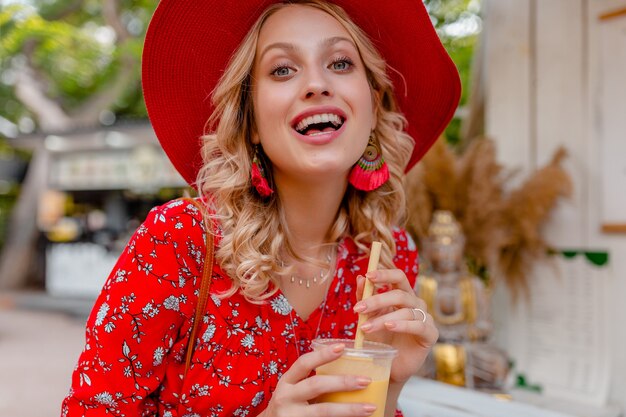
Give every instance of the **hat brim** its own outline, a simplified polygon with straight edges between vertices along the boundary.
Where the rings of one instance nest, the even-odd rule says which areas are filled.
[[[232,55],[240,44],[252,25],[269,5],[281,2],[273,0],[241,1],[219,0],[161,0],[152,18],[145,39],[142,61],[142,82],[145,102],[150,120],[161,145],[175,167],[187,182],[193,185],[202,162],[200,152],[200,139],[213,109],[210,96]],[[348,14],[368,35],[391,69],[389,75],[394,85],[396,100],[408,123],[407,133],[413,138],[415,145],[406,170],[414,166],[438,138],[452,118],[460,97],[461,88],[457,70],[441,43],[421,0],[337,0],[330,2],[341,6]]]

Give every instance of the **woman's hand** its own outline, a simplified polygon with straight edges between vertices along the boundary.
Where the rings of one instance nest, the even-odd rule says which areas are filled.
[[[370,416],[377,409],[373,404],[363,403],[310,403],[323,394],[344,391],[352,391],[366,388],[371,382],[371,378],[346,375],[335,376],[327,375],[309,376],[314,369],[319,366],[339,358],[346,347],[342,343],[302,355],[280,379],[267,407],[259,416],[264,417],[291,417],[295,416],[310,417],[322,416],[345,417]]]
[[[365,300],[359,301],[354,308],[355,312],[368,314],[368,319],[361,327],[365,334],[367,340],[378,341],[389,344],[398,349],[398,354],[392,364],[390,383],[403,383],[416,373],[425,360],[430,350],[438,338],[438,331],[424,301],[417,297],[404,272],[398,269],[370,271],[364,276],[357,277],[357,292],[359,300],[363,292],[364,283],[367,278],[374,283],[375,288],[388,287],[389,291],[373,295]],[[424,315],[419,311],[415,309],[423,310]]]

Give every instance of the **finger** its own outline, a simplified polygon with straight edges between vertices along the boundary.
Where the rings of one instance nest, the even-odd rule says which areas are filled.
[[[334,345],[307,353],[298,358],[284,375],[281,379],[290,384],[294,384],[308,377],[309,374],[317,367],[334,360],[340,357],[345,348],[344,344],[339,343]]]
[[[365,277],[361,275],[357,275],[357,283],[356,298],[357,300],[361,300],[363,295],[365,281]]]
[[[414,292],[407,292],[400,289],[395,289],[387,292],[373,295],[365,300],[359,301],[354,307],[354,311],[358,313],[369,313],[393,307],[397,309],[406,307],[413,308],[420,308],[425,311],[426,306],[425,302],[416,296]]]
[[[361,325],[361,329],[366,333],[370,333],[382,330],[386,328],[385,323],[390,322],[404,320],[402,321],[411,320],[416,320],[416,316],[412,312],[410,308],[401,308],[386,314],[371,318]],[[422,320],[421,313],[418,313],[417,319]]]
[[[325,402],[313,404],[307,407],[306,417],[313,416],[352,417],[364,417],[372,415],[377,408],[374,404],[362,403],[328,403]]]
[[[421,344],[427,347],[432,347],[437,341],[439,334],[437,329],[433,322],[432,315],[431,317],[428,313],[426,322],[424,322],[413,320],[405,320],[389,321],[384,323],[385,327],[390,331],[396,333],[406,333],[415,335],[421,342]]]
[[[371,271],[365,274],[366,278],[370,279],[373,283],[378,284],[389,284],[404,291],[409,292],[414,292],[413,288],[409,282],[407,276],[402,270],[398,269],[388,269],[386,270],[381,270]]]
[[[323,394],[336,392],[353,391],[366,388],[372,381],[369,377],[365,376],[351,375],[321,375],[320,374],[304,379],[294,386],[294,398],[300,401],[309,401]]]

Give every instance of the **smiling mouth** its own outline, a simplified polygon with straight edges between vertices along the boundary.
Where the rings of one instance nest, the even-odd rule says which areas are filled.
[[[345,119],[338,115],[330,113],[326,113],[322,114],[319,114],[307,117],[302,120],[293,128],[302,135],[311,136],[320,135],[325,133],[339,130],[345,122]]]

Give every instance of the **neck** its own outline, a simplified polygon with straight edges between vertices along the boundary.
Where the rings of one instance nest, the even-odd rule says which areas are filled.
[[[320,245],[327,243],[331,228],[335,220],[347,187],[347,181],[325,181],[320,179],[314,183],[303,184],[299,182],[275,177],[279,195],[285,214],[285,218],[290,235],[290,242],[294,250],[301,256],[319,257]]]

